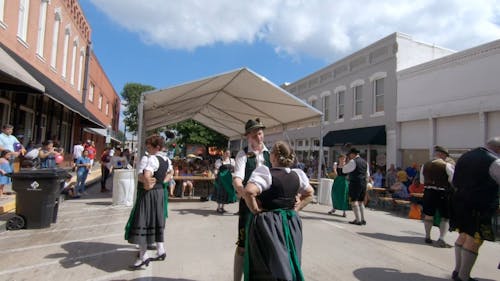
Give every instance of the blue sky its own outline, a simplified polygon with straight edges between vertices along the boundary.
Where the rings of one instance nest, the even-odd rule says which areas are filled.
[[[278,85],[287,82],[293,82],[326,66],[394,32],[406,33],[417,40],[457,50],[462,50],[500,38],[500,0],[411,0],[237,0],[79,0],[92,29],[93,49],[118,94],[127,82],[136,82],[160,88],[166,88],[242,67],[248,67]]]

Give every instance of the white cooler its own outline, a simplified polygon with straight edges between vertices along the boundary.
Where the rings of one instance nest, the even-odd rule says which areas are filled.
[[[132,206],[134,202],[135,190],[136,190],[135,186],[136,182],[135,175],[136,169],[115,169],[113,172],[113,180],[112,195],[113,205],[121,205]]]
[[[324,205],[332,206],[331,197],[331,189],[333,184],[333,180],[331,179],[325,178],[321,178],[319,183],[318,190],[318,203]]]

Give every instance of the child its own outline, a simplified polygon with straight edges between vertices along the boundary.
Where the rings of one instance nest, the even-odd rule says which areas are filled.
[[[0,198],[4,197],[3,196],[3,192],[5,184],[10,184],[11,182],[11,178],[7,175],[13,172],[9,162],[11,155],[11,151],[7,150],[4,150],[0,152]]]
[[[68,196],[71,198],[80,198],[80,196],[76,195],[75,188],[76,183],[75,182],[71,182],[72,178],[72,176],[71,174],[67,174],[65,179],[63,188],[60,193]]]

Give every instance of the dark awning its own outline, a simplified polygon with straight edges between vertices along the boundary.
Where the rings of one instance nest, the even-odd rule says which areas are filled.
[[[323,145],[326,146],[343,145],[348,143],[355,145],[366,145],[370,144],[375,145],[386,145],[386,135],[385,126],[376,126],[374,127],[368,127],[352,129],[333,131],[328,132],[323,139]]]
[[[12,58],[35,79],[46,88],[44,94],[45,94],[52,99],[57,102],[63,105],[67,108],[80,115],[83,119],[87,121],[87,125],[97,126],[102,128],[106,128],[81,102],[68,93],[47,77],[41,72],[32,66],[23,59],[13,52],[7,48],[6,48],[0,43],[0,47],[4,49]]]
[[[0,74],[4,74],[6,76],[0,75],[0,86],[4,89],[10,89],[25,92],[43,93],[45,91],[45,87],[41,84],[26,70],[19,64],[0,46]]]

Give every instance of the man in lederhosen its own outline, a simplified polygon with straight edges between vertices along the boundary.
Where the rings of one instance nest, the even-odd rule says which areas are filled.
[[[264,143],[264,134],[263,130],[265,127],[260,121],[258,117],[254,120],[248,120],[245,125],[245,135],[247,139],[247,147],[246,147],[238,153],[235,159],[235,167],[233,175],[233,186],[241,198],[242,191],[254,169],[259,166],[264,165],[271,167],[270,160],[270,155],[268,150]],[[240,281],[243,274],[243,269],[245,242],[245,226],[250,212],[244,200],[240,198],[239,206],[238,234],[237,247],[235,252],[234,265],[234,280]]]
[[[423,206],[423,211],[425,215],[424,221],[425,235],[425,243],[432,244],[431,236],[430,236],[436,211],[438,211],[441,218],[439,225],[440,235],[437,241],[437,246],[443,248],[448,248],[452,246],[445,242],[444,238],[449,228],[450,208],[450,198],[452,191],[452,187],[451,182],[453,177],[454,167],[453,160],[449,159],[449,153],[447,149],[441,146],[435,146],[434,151],[435,159],[424,164],[421,170],[420,181],[424,185]]]
[[[350,160],[347,164],[343,166],[342,170],[344,174],[349,174],[349,196],[351,200],[351,205],[355,216],[355,220],[349,222],[350,224],[361,225],[366,225],[366,221],[364,215],[364,201],[366,194],[367,184],[367,180],[369,176],[368,167],[367,163],[364,159],[359,156],[360,151],[355,148],[351,148],[348,154]]]
[[[487,142],[486,146],[477,148],[463,154],[456,163],[453,180],[453,184],[457,189],[453,199],[453,211],[451,219],[451,229],[457,230],[460,234],[455,243],[455,268],[452,274],[452,279],[456,281],[466,281],[477,280],[470,277],[470,273],[475,262],[478,256],[478,251],[484,240],[495,241],[495,233],[496,229],[493,228],[492,219],[496,215],[499,199],[498,192],[500,184],[500,137],[495,137]]]

